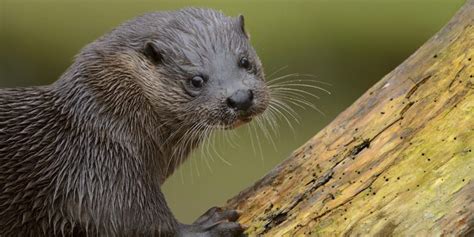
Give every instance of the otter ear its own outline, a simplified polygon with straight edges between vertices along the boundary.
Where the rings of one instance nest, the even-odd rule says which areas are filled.
[[[241,13],[238,17],[238,23],[243,34],[244,34],[249,40],[250,36],[245,29],[245,20],[243,15]]]
[[[159,64],[162,63],[163,59],[163,53],[158,48],[156,44],[150,41],[148,41],[145,43],[144,50],[144,54],[151,60],[155,63]]]

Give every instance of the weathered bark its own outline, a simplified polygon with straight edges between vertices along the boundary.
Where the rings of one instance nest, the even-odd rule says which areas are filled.
[[[381,80],[329,125],[296,151],[286,160],[254,185],[227,202],[228,207],[242,210],[243,214],[239,221],[249,226],[248,235],[289,236],[314,235],[444,235],[474,235],[474,72],[472,59],[474,55],[474,0],[469,0],[465,5],[444,28],[398,67]]]

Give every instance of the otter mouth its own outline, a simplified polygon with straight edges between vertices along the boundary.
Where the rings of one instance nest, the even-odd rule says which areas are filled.
[[[235,129],[240,127],[251,122],[253,119],[259,116],[265,111],[266,107],[262,109],[258,109],[258,107],[254,107],[256,108],[245,110],[247,111],[241,111],[229,110],[221,114],[224,115],[220,118],[218,123],[214,125],[214,128],[218,129],[229,130]]]
[[[232,126],[232,128],[236,128],[241,126],[252,121],[253,117],[243,117],[245,118],[240,118],[235,121]]]
[[[254,116],[250,117],[250,116],[248,117],[240,117],[236,119],[236,120],[231,123],[227,124],[219,124],[214,126],[215,128],[220,129],[227,130],[231,130],[242,126],[243,125],[248,123],[252,121],[253,117]]]

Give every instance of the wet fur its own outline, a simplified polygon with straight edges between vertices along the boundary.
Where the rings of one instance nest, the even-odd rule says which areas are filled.
[[[237,19],[229,18],[217,11],[198,9],[187,9],[175,12],[164,12],[147,14],[126,23],[84,48],[71,66],[58,81],[49,86],[11,89],[0,89],[0,236],[42,236],[63,235],[116,236],[159,235],[164,236],[176,234],[178,223],[168,208],[159,186],[207,135],[186,133],[197,123],[203,124],[201,129],[232,121],[236,116],[219,110],[217,102],[210,102],[203,98],[193,98],[182,89],[182,84],[190,73],[216,59],[206,57],[223,52],[248,52],[255,66],[253,74],[263,80],[261,65]],[[163,66],[157,67],[143,53],[143,42],[151,42],[164,51]],[[268,100],[265,87],[258,87],[257,94],[264,100]],[[261,111],[264,105],[254,108]]]

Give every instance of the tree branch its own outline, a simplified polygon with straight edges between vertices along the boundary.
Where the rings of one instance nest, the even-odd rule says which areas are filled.
[[[474,55],[474,0],[469,0],[445,27],[392,72],[387,75],[325,128],[296,151],[290,157],[255,184],[228,201],[228,207],[243,211],[240,222],[251,227],[247,231],[248,235],[289,236],[314,235],[439,235],[474,235],[474,118],[474,72],[472,59]]]

